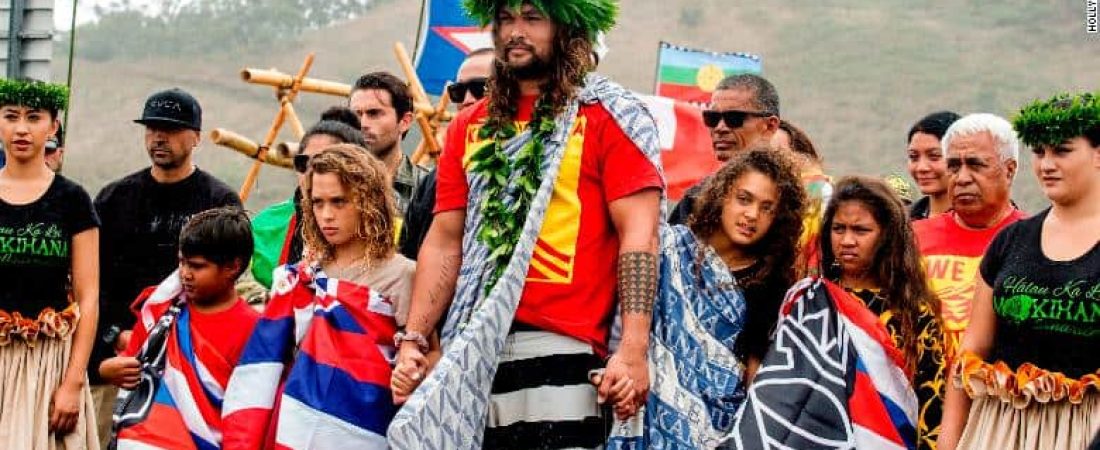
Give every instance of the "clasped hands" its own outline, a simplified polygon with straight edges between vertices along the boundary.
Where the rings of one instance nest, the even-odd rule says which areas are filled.
[[[624,420],[634,416],[647,399],[649,386],[649,374],[644,350],[639,352],[621,349],[609,359],[605,369],[594,371],[590,376],[590,380],[597,388],[597,399],[600,404],[610,404],[617,418]],[[401,342],[391,380],[391,387],[394,403],[398,405],[402,405],[426,377],[428,372],[434,365],[432,358],[422,352],[415,342]]]

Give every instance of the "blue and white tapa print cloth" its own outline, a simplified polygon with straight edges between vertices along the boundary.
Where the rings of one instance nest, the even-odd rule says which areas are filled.
[[[714,449],[733,426],[735,414],[744,399],[742,362],[734,355],[734,344],[743,328],[747,307],[744,296],[726,265],[710,246],[698,240],[687,227],[679,225],[662,228],[659,292],[655,306],[649,351],[651,386],[645,409],[627,422],[615,421],[607,449]]]

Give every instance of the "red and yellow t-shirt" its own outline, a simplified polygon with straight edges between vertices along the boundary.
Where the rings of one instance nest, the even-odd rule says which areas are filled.
[[[581,106],[566,147],[558,176],[532,259],[516,317],[518,322],[544,330],[569,336],[590,343],[598,353],[606,353],[610,321],[615,305],[617,259],[619,251],[619,240],[609,212],[608,203],[648,188],[663,188],[663,183],[657,169],[621,130],[608,111],[598,104]],[[450,126],[438,169],[436,213],[466,208],[469,214],[478,214],[478,202],[470,199],[467,179],[468,155],[489,142],[478,139],[477,133],[487,115],[487,103],[483,101],[462,112]],[[536,97],[521,97],[516,124],[522,128],[530,119]]]
[[[971,304],[974,296],[979,266],[986,249],[998,232],[1008,225],[1026,217],[1025,213],[1014,209],[1011,214],[996,225],[987,229],[977,230],[965,228],[958,224],[955,211],[951,211],[934,217],[913,222],[913,227],[922,255],[926,273],[934,291],[940,299],[940,315],[945,336],[944,350],[949,359],[955,355],[961,343],[962,334],[968,325],[971,311]]]

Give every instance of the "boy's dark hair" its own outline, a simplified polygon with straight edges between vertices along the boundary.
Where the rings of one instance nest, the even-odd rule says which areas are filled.
[[[335,121],[347,124],[352,128],[358,130],[362,127],[359,119],[355,113],[349,108],[342,106],[332,106],[323,112],[320,117],[320,121]]]
[[[398,121],[406,114],[413,110],[413,102],[407,83],[389,72],[380,71],[366,74],[360,77],[353,85],[352,92],[371,89],[387,91],[390,95],[392,104],[395,110]]]
[[[183,228],[179,240],[179,251],[184,258],[195,257],[202,257],[220,266],[228,264],[234,260],[240,260],[238,278],[249,265],[254,248],[250,219],[244,211],[237,207],[221,207],[207,210],[194,214]]]

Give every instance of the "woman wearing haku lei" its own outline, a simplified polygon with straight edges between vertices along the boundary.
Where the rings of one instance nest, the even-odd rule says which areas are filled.
[[[792,163],[781,152],[761,147],[734,156],[705,185],[686,226],[676,225],[662,229],[659,291],[650,340],[650,362],[653,384],[644,410],[634,422],[616,424],[607,448],[714,448],[729,431],[735,414],[744,398],[744,385],[749,384],[768,348],[769,338],[785,292],[793,284],[803,212],[807,199]]]
[[[38,81],[4,79],[0,81],[0,130],[7,164],[0,172],[0,257],[0,367],[0,448],[42,450],[97,449],[98,443],[86,371],[98,315],[98,220],[87,192],[77,184],[50,170],[45,164],[44,151],[47,139],[58,130],[58,112],[67,106],[68,88]]]
[[[1084,449],[1100,428],[1100,320],[1096,313],[1100,300],[1100,92],[1057,96],[1025,106],[1012,122],[1022,141],[1032,149],[1032,171],[1052,205],[1041,213],[1003,229],[991,243],[982,262],[970,323],[962,342],[962,351],[952,368],[940,442],[940,449]]]
[[[340,143],[310,157],[302,191],[304,256],[301,262],[275,269],[271,299],[245,348],[229,382],[223,408],[223,449],[386,449],[386,429],[396,410],[389,387],[396,334],[406,315],[414,263],[395,253],[393,234],[394,198],[384,164],[360,147]]]

